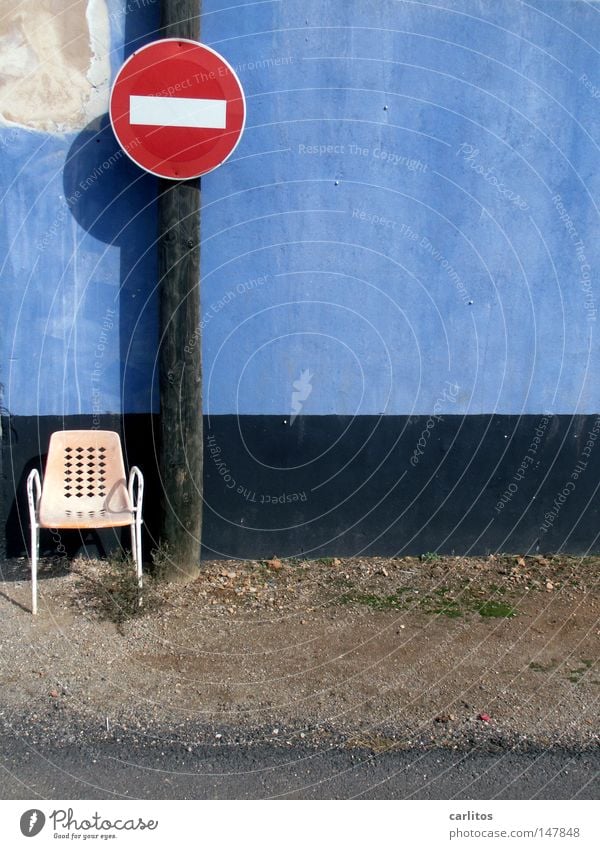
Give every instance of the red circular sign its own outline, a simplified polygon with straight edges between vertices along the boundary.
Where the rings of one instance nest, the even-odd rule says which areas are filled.
[[[245,121],[245,98],[240,82],[233,68],[215,51],[193,40],[170,38],[149,43],[131,55],[119,70],[111,91],[109,112],[114,132],[125,153],[142,168],[161,177],[180,180],[201,176],[221,165],[231,154],[241,138]]]

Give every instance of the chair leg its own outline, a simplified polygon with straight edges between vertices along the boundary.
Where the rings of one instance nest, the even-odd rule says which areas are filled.
[[[137,573],[137,540],[135,530],[135,525],[133,522],[130,526],[131,538],[131,546],[132,558],[135,564],[136,568],[136,575]]]
[[[138,585],[141,591],[142,585],[143,580],[142,575],[142,564],[143,560],[142,555],[141,521],[141,516],[138,514],[136,518],[136,546],[137,568]]]
[[[32,614],[37,616],[37,571],[38,561],[39,539],[39,528],[36,523],[32,522],[31,525],[31,573],[32,595]]]
[[[138,517],[136,515],[135,522],[130,526],[131,534],[131,541],[132,555],[135,563],[137,583],[140,591],[142,590],[142,560],[141,537],[141,531]],[[140,593],[139,602],[140,606],[142,602],[142,598]]]

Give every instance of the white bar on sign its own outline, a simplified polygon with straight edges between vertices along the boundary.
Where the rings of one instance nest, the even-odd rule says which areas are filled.
[[[222,129],[226,129],[226,100],[193,98],[185,98],[165,96],[140,96],[130,95],[130,123],[159,126]]]

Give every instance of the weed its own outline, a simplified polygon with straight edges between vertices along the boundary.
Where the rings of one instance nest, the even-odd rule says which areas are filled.
[[[354,591],[343,594],[338,601],[343,604],[360,604],[368,606],[375,610],[380,610],[403,609],[405,605],[401,600],[400,596],[396,594],[392,594],[387,596],[379,596],[375,594]]]
[[[511,618],[517,615],[515,609],[504,603],[490,599],[482,603],[481,599],[475,592],[468,589],[462,590],[456,598],[447,587],[439,587],[430,594],[422,596],[417,599],[411,599],[405,594],[415,592],[409,587],[401,587],[393,594],[385,596],[357,591],[348,592],[340,597],[339,602],[343,604],[360,604],[368,606],[375,610],[406,610],[416,605],[421,612],[430,615],[442,615],[452,618],[457,618],[469,613],[478,613],[485,618]]]
[[[94,578],[90,580],[89,572],[85,569],[78,573],[87,580],[83,590],[83,596],[92,609],[96,609],[101,619],[109,620],[119,625],[129,620],[157,609],[160,601],[156,588],[156,579],[151,575],[145,574],[141,593],[138,586],[135,565],[130,555],[122,551],[112,555],[102,563]]]
[[[480,615],[487,618],[511,618],[517,615],[514,608],[504,603],[492,600],[489,600],[482,605],[479,610]]]
[[[399,742],[393,738],[380,735],[367,733],[367,734],[350,738],[344,743],[345,747],[353,749],[353,748],[368,749],[377,754],[381,754],[397,747]]]
[[[581,682],[585,673],[589,671],[594,665],[594,661],[587,659],[583,659],[580,661],[582,665],[579,667],[570,671],[567,677],[570,682],[577,684]]]
[[[286,558],[284,562],[291,567],[297,568],[305,564],[307,562],[300,558],[296,557],[290,557]]]
[[[534,671],[545,672],[549,672],[556,668],[556,662],[554,661],[547,665],[546,666],[536,661],[532,661],[529,665],[529,668]]]
[[[347,578],[343,575],[334,574],[329,577],[329,583],[335,587],[347,590],[352,589],[355,585],[351,579]]]
[[[168,543],[160,541],[155,549],[151,550],[151,558],[153,565],[152,573],[154,578],[159,581],[164,579],[165,575],[171,564],[171,560]]]
[[[463,615],[464,611],[460,607],[458,603],[454,601],[450,601],[437,608],[426,611],[429,612],[444,615],[450,618],[458,618]]]

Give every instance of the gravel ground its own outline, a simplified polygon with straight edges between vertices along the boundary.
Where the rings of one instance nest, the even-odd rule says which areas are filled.
[[[485,559],[440,558],[430,554],[422,558],[301,561],[205,562],[201,578],[185,587],[148,581],[140,611],[125,563],[92,561],[45,561],[40,577],[40,615],[31,617],[27,563],[23,560],[2,563],[0,632],[3,648],[0,664],[0,719],[6,732],[36,745],[73,745],[84,732],[112,742],[138,735],[189,746],[268,741],[282,746],[334,744],[343,750],[381,753],[411,749],[522,751],[559,746],[588,752],[598,745],[600,614],[597,559],[496,556]]]

